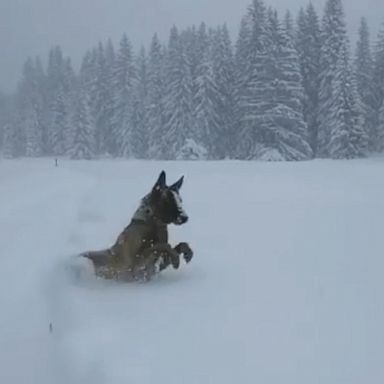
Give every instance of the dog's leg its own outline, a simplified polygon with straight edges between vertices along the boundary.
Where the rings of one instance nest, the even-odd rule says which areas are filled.
[[[175,248],[174,248],[179,255],[181,255],[182,254],[186,262],[189,263],[191,260],[193,256],[193,252],[188,243],[184,242],[182,242],[175,246]]]
[[[155,244],[154,246],[144,249],[137,257],[137,259],[133,268],[133,272],[135,279],[147,281],[151,279],[154,275],[168,267],[171,263],[176,270],[179,266],[179,256],[177,252],[168,244]]]

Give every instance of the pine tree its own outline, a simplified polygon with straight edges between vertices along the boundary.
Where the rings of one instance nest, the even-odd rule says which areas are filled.
[[[126,35],[123,35],[120,44],[119,50],[116,56],[113,74],[113,108],[111,120],[111,133],[113,137],[114,154],[118,156],[129,157],[133,155],[132,131],[133,97],[136,79],[136,71],[134,63],[134,57],[131,44]]]
[[[251,67],[245,89],[240,90],[241,94],[239,109],[243,118],[240,154],[246,153],[246,158],[258,158],[272,160],[299,160],[308,159],[312,153],[308,143],[308,137],[307,127],[304,121],[301,102],[303,95],[299,65],[297,53],[290,38],[278,19],[276,11],[271,9],[267,12],[263,3],[255,0],[248,12],[248,18],[251,22],[249,47],[253,52],[250,57]]]
[[[166,90],[165,117],[166,115],[165,130],[162,142],[161,157],[167,159],[175,158],[180,149],[189,135],[193,128],[192,119],[192,80],[185,50],[178,32],[177,28],[173,27],[171,30],[167,55],[166,71],[167,85]]]
[[[374,131],[373,136],[376,143],[377,144],[373,144],[372,150],[377,151],[382,151],[384,147],[384,78],[384,26],[380,31],[378,35],[377,41],[375,46],[374,57],[374,74],[373,78],[374,98],[374,120],[373,118]]]
[[[0,153],[4,158],[9,158],[13,157],[14,153],[14,119],[16,115],[15,106],[15,95],[7,95],[0,92]]]
[[[331,158],[340,158],[345,159],[363,156],[366,152],[367,138],[362,129],[362,114],[359,108],[357,92],[354,85],[351,81],[352,76],[352,72],[349,61],[349,54],[348,49],[345,45],[341,50],[339,59],[336,66],[333,91],[333,104],[330,110],[332,122],[330,134],[330,140],[328,146]]]
[[[50,50],[47,74],[47,93],[48,107],[47,138],[49,150],[49,154],[59,156],[67,154],[70,149],[68,146],[72,140],[70,139],[74,106],[73,103],[74,98],[75,76],[69,58],[64,58],[60,47],[58,46]]]
[[[384,147],[384,103],[383,103],[379,110],[377,133],[377,143],[378,141],[377,147],[376,147],[378,151],[383,151]]]
[[[318,123],[318,108],[319,98],[320,76],[320,62],[321,40],[319,20],[314,7],[311,2],[305,10],[301,8],[297,22],[297,32],[295,38],[295,44],[298,54],[300,66],[300,70],[303,81],[304,92],[303,105],[304,119],[308,126],[309,136],[309,142],[315,157],[317,153]]]
[[[322,33],[321,68],[319,104],[319,140],[318,153],[320,157],[343,158],[351,158],[361,156],[366,152],[367,138],[361,123],[358,99],[349,62],[350,58],[343,10],[341,0],[327,0],[323,21]]]
[[[257,157],[256,149],[266,136],[265,129],[262,125],[262,111],[257,107],[261,105],[263,98],[262,94],[265,87],[263,77],[266,69],[269,64],[267,57],[268,42],[266,9],[264,3],[260,0],[254,0],[248,9],[247,14],[243,19],[237,44],[236,64],[240,71],[238,78],[238,106],[239,126],[236,155],[239,159],[248,159]]]
[[[113,102],[113,87],[111,87],[112,79],[112,69],[114,53],[111,41],[109,41],[105,50],[101,42],[96,48],[87,52],[83,59],[80,75],[84,90],[88,92],[92,118],[95,125],[95,153],[98,155],[103,155],[109,152],[110,146],[110,135],[111,117],[113,109],[112,100]]]
[[[115,67],[115,52],[114,47],[112,41],[108,39],[105,49],[105,79],[107,86],[105,96],[105,104],[103,108],[104,110],[105,122],[103,143],[101,143],[99,150],[100,154],[104,152],[107,154],[112,155],[114,152],[115,144],[114,146],[113,126],[112,121],[114,108],[113,103],[114,99],[114,88],[110,85],[113,84],[113,70]]]
[[[44,151],[43,136],[45,132],[44,97],[44,75],[41,63],[39,59],[33,60],[30,57],[26,62],[23,69],[23,76],[18,88],[17,95],[17,99],[19,127],[19,138],[23,143],[19,142],[20,154],[30,157],[36,157],[42,155]]]
[[[205,49],[206,49],[207,34],[206,27],[203,22],[198,29],[194,24],[192,27],[182,31],[180,34],[179,39],[185,53],[185,59],[188,64],[192,85],[192,94],[195,94],[196,90],[195,88],[197,75],[197,69],[200,62]]]
[[[107,70],[109,69],[109,72],[112,73],[112,69],[114,65],[115,61],[115,51],[112,40],[110,39],[108,39],[106,44],[105,51],[105,62]]]
[[[37,112],[34,106],[35,87],[34,80],[34,71],[33,62],[30,57],[26,62],[23,69],[23,77],[18,90],[18,100],[19,124],[23,134],[24,143],[23,144],[23,155],[30,157],[34,157],[38,155],[39,147],[39,128],[37,118]]]
[[[87,53],[84,58],[83,65],[86,69],[82,71],[85,79],[85,85],[90,98],[91,113],[95,124],[95,150],[98,155],[104,155],[111,151],[111,121],[114,109],[113,101],[115,101],[113,93],[114,89],[111,85],[113,82],[113,70],[115,63],[114,49],[111,40],[108,40],[106,47],[100,42],[97,47]]]
[[[148,93],[147,97],[148,103],[148,111],[147,115],[148,121],[148,157],[152,159],[163,157],[161,153],[162,149],[162,138],[165,132],[165,85],[166,81],[165,76],[165,53],[157,35],[154,35],[150,48],[148,66]]]
[[[270,42],[269,56],[270,64],[266,69],[266,75],[265,79],[268,85],[265,100],[264,111],[263,119],[268,127],[268,138],[262,145],[267,145],[274,150],[278,158],[280,157],[285,160],[303,160],[308,159],[312,156],[312,152],[308,142],[308,130],[304,119],[302,101],[304,92],[297,52],[287,32],[281,25],[276,11],[269,10],[268,15]]]
[[[226,157],[233,157],[235,154],[235,135],[238,128],[237,123],[237,95],[236,71],[233,50],[227,26],[224,25],[216,30],[213,37],[212,52],[213,71],[215,87],[217,88],[218,96],[216,109],[219,121],[218,125],[212,134],[214,143],[214,157],[218,159],[222,159]]]
[[[3,147],[3,142],[5,126],[9,123],[9,117],[8,106],[10,99],[4,94],[0,91],[0,151]]]
[[[132,123],[133,156],[136,158],[146,158],[148,151],[148,66],[146,53],[144,48],[142,48],[138,57],[136,66],[137,68],[137,81],[135,85],[134,92]]]
[[[285,14],[284,21],[284,28],[288,36],[292,42],[294,41],[295,37],[295,31],[294,24],[291,12],[288,9]]]
[[[73,124],[76,106],[77,82],[75,73],[72,67],[71,59],[67,57],[64,61],[63,76],[63,84],[64,102],[66,127],[64,129],[64,154],[67,155],[71,152],[71,146],[73,142]]]
[[[85,159],[89,160],[94,157],[96,144],[95,139],[95,125],[92,118],[90,100],[88,93],[84,89],[84,84],[80,90],[77,100],[77,106],[75,115],[74,136],[74,141],[71,150],[71,159]]]
[[[241,21],[239,33],[235,48],[236,79],[237,87],[239,95],[245,93],[245,88],[250,76],[251,70],[251,54],[253,50],[250,47],[250,43],[252,32],[252,25],[249,11],[242,19]]]
[[[200,61],[197,69],[196,86],[196,92],[194,96],[194,126],[193,133],[189,134],[187,138],[192,139],[197,143],[206,147],[211,158],[215,158],[216,143],[220,129],[220,118],[218,112],[220,96],[215,81],[213,66],[207,49]]]
[[[359,38],[356,49],[355,68],[355,72],[356,84],[360,99],[363,112],[364,128],[368,135],[369,139],[369,150],[374,150],[376,143],[376,139],[374,119],[374,100],[373,77],[373,62],[370,45],[369,31],[367,22],[365,18],[362,17],[359,32]]]
[[[9,122],[3,126],[2,151],[4,158],[13,158],[15,155],[15,127],[14,123]]]
[[[108,100],[110,91],[109,90],[109,83],[108,74],[106,53],[101,42],[99,42],[96,53],[95,64],[95,74],[93,88],[93,94],[92,113],[95,124],[95,139],[96,153],[99,155],[107,153],[107,131],[109,123],[109,105]]]
[[[36,107],[39,125],[40,146],[41,148],[40,155],[46,156],[49,151],[49,126],[48,128],[49,120],[49,105],[47,97],[47,76],[45,70],[39,57],[35,59],[34,71],[34,75],[36,88],[36,101],[35,105]]]

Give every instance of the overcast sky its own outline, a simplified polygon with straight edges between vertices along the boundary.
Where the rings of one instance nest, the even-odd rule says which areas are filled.
[[[147,46],[152,36],[157,31],[162,38],[167,38],[170,27],[174,24],[181,27],[205,21],[208,25],[213,26],[226,22],[232,33],[236,36],[240,19],[251,0],[0,0],[0,90],[11,91],[15,88],[23,63],[27,56],[41,55],[45,60],[49,48],[55,44],[61,44],[65,54],[71,56],[76,68],[85,50],[93,46],[100,40],[105,40],[110,36],[116,43],[125,31],[135,45],[143,44]],[[367,16],[373,31],[376,35],[380,23],[384,20],[384,0],[344,0],[349,28],[352,34],[356,32],[360,16]],[[307,0],[266,0],[266,4],[274,6],[283,13],[288,7],[295,15],[300,6],[307,4]],[[312,0],[318,10],[322,12],[325,0]]]

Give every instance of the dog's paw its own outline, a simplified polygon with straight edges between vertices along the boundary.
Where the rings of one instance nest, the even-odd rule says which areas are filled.
[[[172,255],[171,260],[172,265],[174,269],[178,269],[180,265],[180,259],[179,255]]]
[[[193,252],[188,243],[184,242],[180,242],[175,248],[176,251],[180,254],[182,254],[186,262],[189,263],[193,257]]]

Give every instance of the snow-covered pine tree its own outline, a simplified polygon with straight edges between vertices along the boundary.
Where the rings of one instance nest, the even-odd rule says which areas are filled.
[[[373,79],[374,97],[374,134],[376,142],[376,145],[373,146],[372,150],[377,151],[382,151],[384,148],[384,24],[379,32],[377,40],[374,51],[374,75]]]
[[[188,37],[182,34],[184,38],[183,43],[187,57],[187,62],[190,68],[191,78],[195,85],[197,78],[200,75],[199,70],[199,66],[205,59],[209,53],[211,46],[210,34],[205,23],[204,22],[199,25],[196,31],[194,27],[190,33],[191,36],[189,40],[191,40],[192,44],[188,44]],[[194,92],[198,91],[195,87]]]
[[[377,135],[377,140],[378,142],[377,147],[377,151],[381,151],[381,153],[384,149],[384,102],[379,110],[378,122]]]
[[[203,53],[207,46],[207,34],[206,27],[203,22],[198,29],[195,25],[191,27],[184,30],[180,33],[180,40],[184,50],[186,62],[188,63],[192,84],[192,93],[195,94],[195,83],[197,76],[197,68],[200,61]]]
[[[136,81],[136,71],[134,61],[133,49],[127,35],[124,34],[120,42],[119,50],[116,55],[112,79],[113,93],[113,109],[111,119],[111,134],[113,137],[114,154],[118,156],[129,157],[133,155],[132,130],[132,123],[133,97],[134,89]]]
[[[105,67],[106,75],[105,73],[106,82],[108,85],[106,90],[104,110],[105,114],[105,118],[104,137],[100,147],[100,152],[108,155],[112,155],[114,149],[113,138],[112,121],[113,111],[114,89],[111,85],[113,84],[113,72],[115,65],[115,52],[113,44],[111,39],[108,39],[105,48]]]
[[[217,113],[219,120],[219,125],[212,134],[214,145],[214,157],[218,159],[223,159],[227,157],[233,157],[235,148],[235,135],[238,128],[237,123],[237,108],[236,81],[236,73],[233,50],[227,26],[224,25],[216,30],[213,35],[212,52],[211,54],[213,65],[214,82],[218,92],[217,109]]]
[[[319,157],[344,158],[352,158],[361,156],[365,153],[367,145],[367,137],[363,129],[361,121],[358,117],[361,112],[359,107],[358,96],[354,84],[353,75],[350,66],[349,45],[344,18],[344,13],[341,0],[327,0],[322,25],[322,45],[320,62],[321,66],[319,102],[319,119],[318,152]]]
[[[96,141],[95,140],[95,125],[92,116],[90,98],[87,91],[85,89],[85,84],[81,84],[77,99],[77,104],[74,121],[74,138],[72,147],[70,153],[72,159],[84,159],[89,160],[93,158],[95,154]]]
[[[61,49],[60,47],[53,47],[49,52],[47,71],[47,86],[46,90],[47,94],[47,113],[48,117],[47,126],[47,135],[46,139],[47,143],[47,155],[51,155],[54,154],[53,143],[56,130],[58,129],[55,124],[55,112],[57,101],[58,91],[60,87],[60,76],[63,64],[63,59]]]
[[[79,91],[80,84],[84,91],[85,91],[91,96],[95,89],[96,70],[97,50],[96,48],[87,51],[84,56],[82,60],[80,69],[78,82],[79,82],[77,89]],[[91,97],[90,103],[93,104],[93,97]]]
[[[294,24],[291,12],[288,10],[287,10],[284,17],[284,28],[288,36],[292,42],[294,41],[295,37],[295,31]]]
[[[262,112],[258,107],[263,100],[263,94],[266,85],[263,79],[264,74],[269,64],[267,57],[267,51],[269,44],[267,30],[267,22],[266,9],[262,0],[254,0],[248,8],[246,16],[242,20],[236,48],[236,65],[239,71],[237,76],[238,88],[238,115],[239,129],[237,133],[237,142],[236,157],[242,159],[250,159],[258,156],[255,152],[258,143],[263,142],[265,137],[265,130],[262,125]]]
[[[241,95],[245,93],[245,88],[250,76],[251,70],[251,57],[252,49],[250,49],[250,43],[252,32],[252,26],[251,19],[249,11],[242,19],[241,21],[239,33],[236,43],[235,48],[235,64],[236,72],[235,72],[238,94]],[[238,116],[239,122],[240,120],[240,116]]]
[[[30,157],[36,157],[42,155],[42,134],[44,129],[42,124],[43,98],[41,86],[38,82],[37,69],[33,60],[29,58],[24,65],[22,78],[17,91],[19,127],[23,137],[24,145],[23,155]],[[36,59],[36,65],[38,62]]]
[[[6,124],[8,123],[6,115],[8,114],[6,112],[7,98],[4,93],[0,91],[0,151],[2,150],[3,146],[3,131]]]
[[[65,154],[66,150],[68,127],[68,117],[67,104],[64,90],[62,85],[59,85],[54,99],[52,100],[50,112],[51,112],[51,139],[50,141],[52,154],[56,156],[61,156]]]
[[[64,58],[60,47],[58,45],[50,51],[47,72],[47,89],[48,111],[47,134],[49,146],[49,153],[58,156],[65,155],[69,150],[68,145],[70,141],[69,137],[71,132],[73,112],[74,86],[74,72],[69,58]]]
[[[359,38],[357,43],[355,61],[355,76],[357,89],[360,98],[363,114],[364,128],[368,135],[369,141],[369,150],[371,151],[375,149],[377,142],[376,138],[375,125],[374,121],[375,119],[374,90],[373,85],[373,60],[371,52],[369,32],[368,24],[366,19],[362,17],[359,30]]]
[[[178,152],[188,137],[193,128],[192,115],[192,81],[188,61],[183,42],[175,26],[171,29],[166,62],[166,76],[167,82],[165,102],[165,117],[166,115],[165,130],[162,142],[161,157],[167,159],[171,159],[176,157]]]
[[[315,157],[317,153],[318,115],[319,90],[320,82],[320,62],[321,38],[319,20],[314,7],[311,2],[306,9],[301,9],[297,21],[297,31],[295,37],[295,44],[298,54],[300,66],[300,70],[303,81],[304,92],[303,105],[304,119],[308,126],[309,136],[309,142]]]
[[[1,137],[0,142],[0,156],[7,158],[13,157],[14,153],[14,121],[16,114],[15,110],[16,104],[14,95],[7,95],[0,92],[0,133]]]
[[[279,21],[277,12],[271,9],[268,12],[268,26],[270,46],[268,53],[270,64],[265,71],[264,83],[267,84],[264,100],[260,102],[259,109],[262,113],[262,120],[265,125],[267,135],[261,143],[265,149],[267,146],[276,157],[286,160],[307,160],[313,155],[308,140],[308,130],[304,119],[302,102],[304,92],[297,52],[290,37]],[[269,156],[266,152],[263,156]]]
[[[132,119],[132,132],[133,154],[134,158],[147,158],[148,150],[148,82],[148,67],[147,56],[144,48],[142,48],[136,62],[136,66],[137,80],[134,89]]]
[[[194,102],[193,120],[194,124],[193,131],[186,137],[194,140],[198,145],[203,146],[207,149],[210,158],[216,158],[216,142],[219,136],[220,126],[219,105],[220,97],[215,80],[213,65],[208,48],[207,46],[200,59],[196,71]]]
[[[107,56],[107,51],[100,42],[97,47],[87,52],[83,59],[80,74],[82,84],[84,89],[88,94],[91,109],[91,113],[95,126],[95,155],[102,155],[108,153],[109,149],[109,131],[112,107],[112,93],[113,87],[111,87],[112,73],[112,68],[107,66],[107,61],[109,61],[108,55],[113,55],[113,49],[111,41],[107,46],[109,51]]]
[[[333,104],[329,112],[332,121],[328,146],[329,156],[336,159],[345,159],[359,157],[365,155],[367,148],[367,136],[364,135],[361,109],[359,107],[359,100],[355,86],[351,80],[353,76],[349,60],[349,55],[348,48],[345,44],[340,53],[340,56],[335,69],[333,83]]]
[[[7,98],[0,90],[0,154],[3,147],[3,143],[4,129],[5,125],[8,123],[6,115],[6,110]]]
[[[0,93],[0,125],[1,123],[0,132],[1,136],[0,143],[1,141],[0,153],[3,157],[10,158],[14,156],[14,138],[15,128],[16,106],[16,95],[7,95],[1,92]]]
[[[104,51],[105,51],[105,61],[106,67],[112,74],[112,70],[115,60],[115,51],[113,43],[111,39],[109,38],[106,43]]]
[[[41,145],[41,155],[46,156],[49,152],[49,125],[48,127],[49,119],[49,102],[47,98],[47,76],[45,70],[41,61],[38,56],[35,60],[35,69],[34,73],[35,77],[35,83],[37,88],[38,98],[38,102],[36,105],[39,124],[40,129]]]
[[[156,33],[152,39],[149,53],[148,66],[148,111],[147,115],[148,121],[148,157],[151,159],[162,158],[161,152],[162,150],[162,138],[165,132],[165,86],[166,82],[165,75],[165,53]]]
[[[109,120],[110,116],[109,115],[110,104],[109,100],[110,94],[109,83],[106,52],[102,43],[99,42],[96,52],[95,51],[94,76],[92,90],[92,113],[95,124],[95,150],[97,155],[101,155],[107,153],[107,140]]]
[[[5,158],[13,158],[15,155],[15,125],[10,122],[8,122],[3,126],[2,133],[2,156]]]
[[[64,152],[65,156],[69,154],[71,150],[71,146],[73,142],[73,124],[76,106],[77,85],[77,81],[75,73],[72,66],[71,59],[68,57],[64,59],[63,78],[63,87],[64,97],[66,116],[66,123],[67,125],[64,132],[64,146],[65,144]]]
[[[290,38],[278,19],[276,11],[269,9],[268,14],[262,1],[255,0],[249,9],[248,13],[251,24],[251,30],[249,47],[253,52],[250,57],[251,71],[244,89],[240,90],[241,94],[239,109],[243,118],[242,123],[242,136],[240,137],[241,153],[247,152],[246,158],[258,158],[268,160],[301,160],[310,158],[312,154],[308,141],[307,127],[303,119],[302,104],[303,90],[297,53]]]

